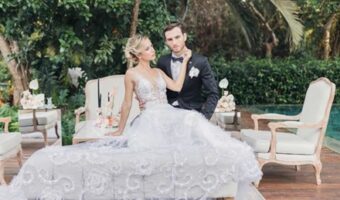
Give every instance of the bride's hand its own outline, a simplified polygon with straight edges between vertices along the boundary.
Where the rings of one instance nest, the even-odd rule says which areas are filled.
[[[109,132],[104,135],[108,136],[118,136],[122,135],[122,131],[121,130],[117,130],[113,132]]]
[[[183,60],[186,62],[190,59],[192,55],[192,51],[189,49],[184,53],[183,58]]]

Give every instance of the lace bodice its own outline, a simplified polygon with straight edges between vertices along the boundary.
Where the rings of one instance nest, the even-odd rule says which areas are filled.
[[[137,98],[140,104],[140,109],[143,110],[148,107],[152,105],[159,104],[165,104],[167,103],[166,90],[166,84],[160,73],[158,73],[158,75],[154,83],[141,75],[136,76],[136,80],[135,91]]]

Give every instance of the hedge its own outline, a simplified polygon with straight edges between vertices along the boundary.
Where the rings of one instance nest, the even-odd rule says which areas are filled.
[[[225,77],[230,81],[227,90],[231,92],[235,97],[237,105],[270,104],[299,104],[303,103],[306,91],[310,82],[320,77],[326,77],[336,84],[337,88],[336,90],[335,103],[340,101],[340,58],[328,61],[311,59],[271,59],[273,60],[265,59],[248,58],[242,61],[238,60],[228,62],[221,58],[212,58],[210,62],[217,75],[217,79],[220,80]]]

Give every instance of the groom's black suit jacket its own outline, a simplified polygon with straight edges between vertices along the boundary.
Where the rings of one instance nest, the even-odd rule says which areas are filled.
[[[167,96],[169,104],[171,104],[177,100],[180,108],[192,110],[196,110],[200,112],[208,119],[210,119],[215,109],[219,97],[218,92],[217,84],[212,71],[209,63],[206,57],[194,53],[188,63],[188,66],[184,83],[182,90],[179,92],[175,92],[167,89]],[[169,54],[161,57],[160,58],[157,63],[157,67],[164,71],[172,79],[171,66],[171,54]],[[200,71],[197,77],[190,77],[189,74],[190,70],[194,67]]]

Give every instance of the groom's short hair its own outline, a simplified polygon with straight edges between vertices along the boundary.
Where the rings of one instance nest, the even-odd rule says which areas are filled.
[[[171,30],[177,27],[180,29],[183,34],[187,32],[186,31],[184,24],[180,22],[174,22],[169,24],[164,28],[163,32],[163,36],[165,39],[165,34],[166,32]]]

